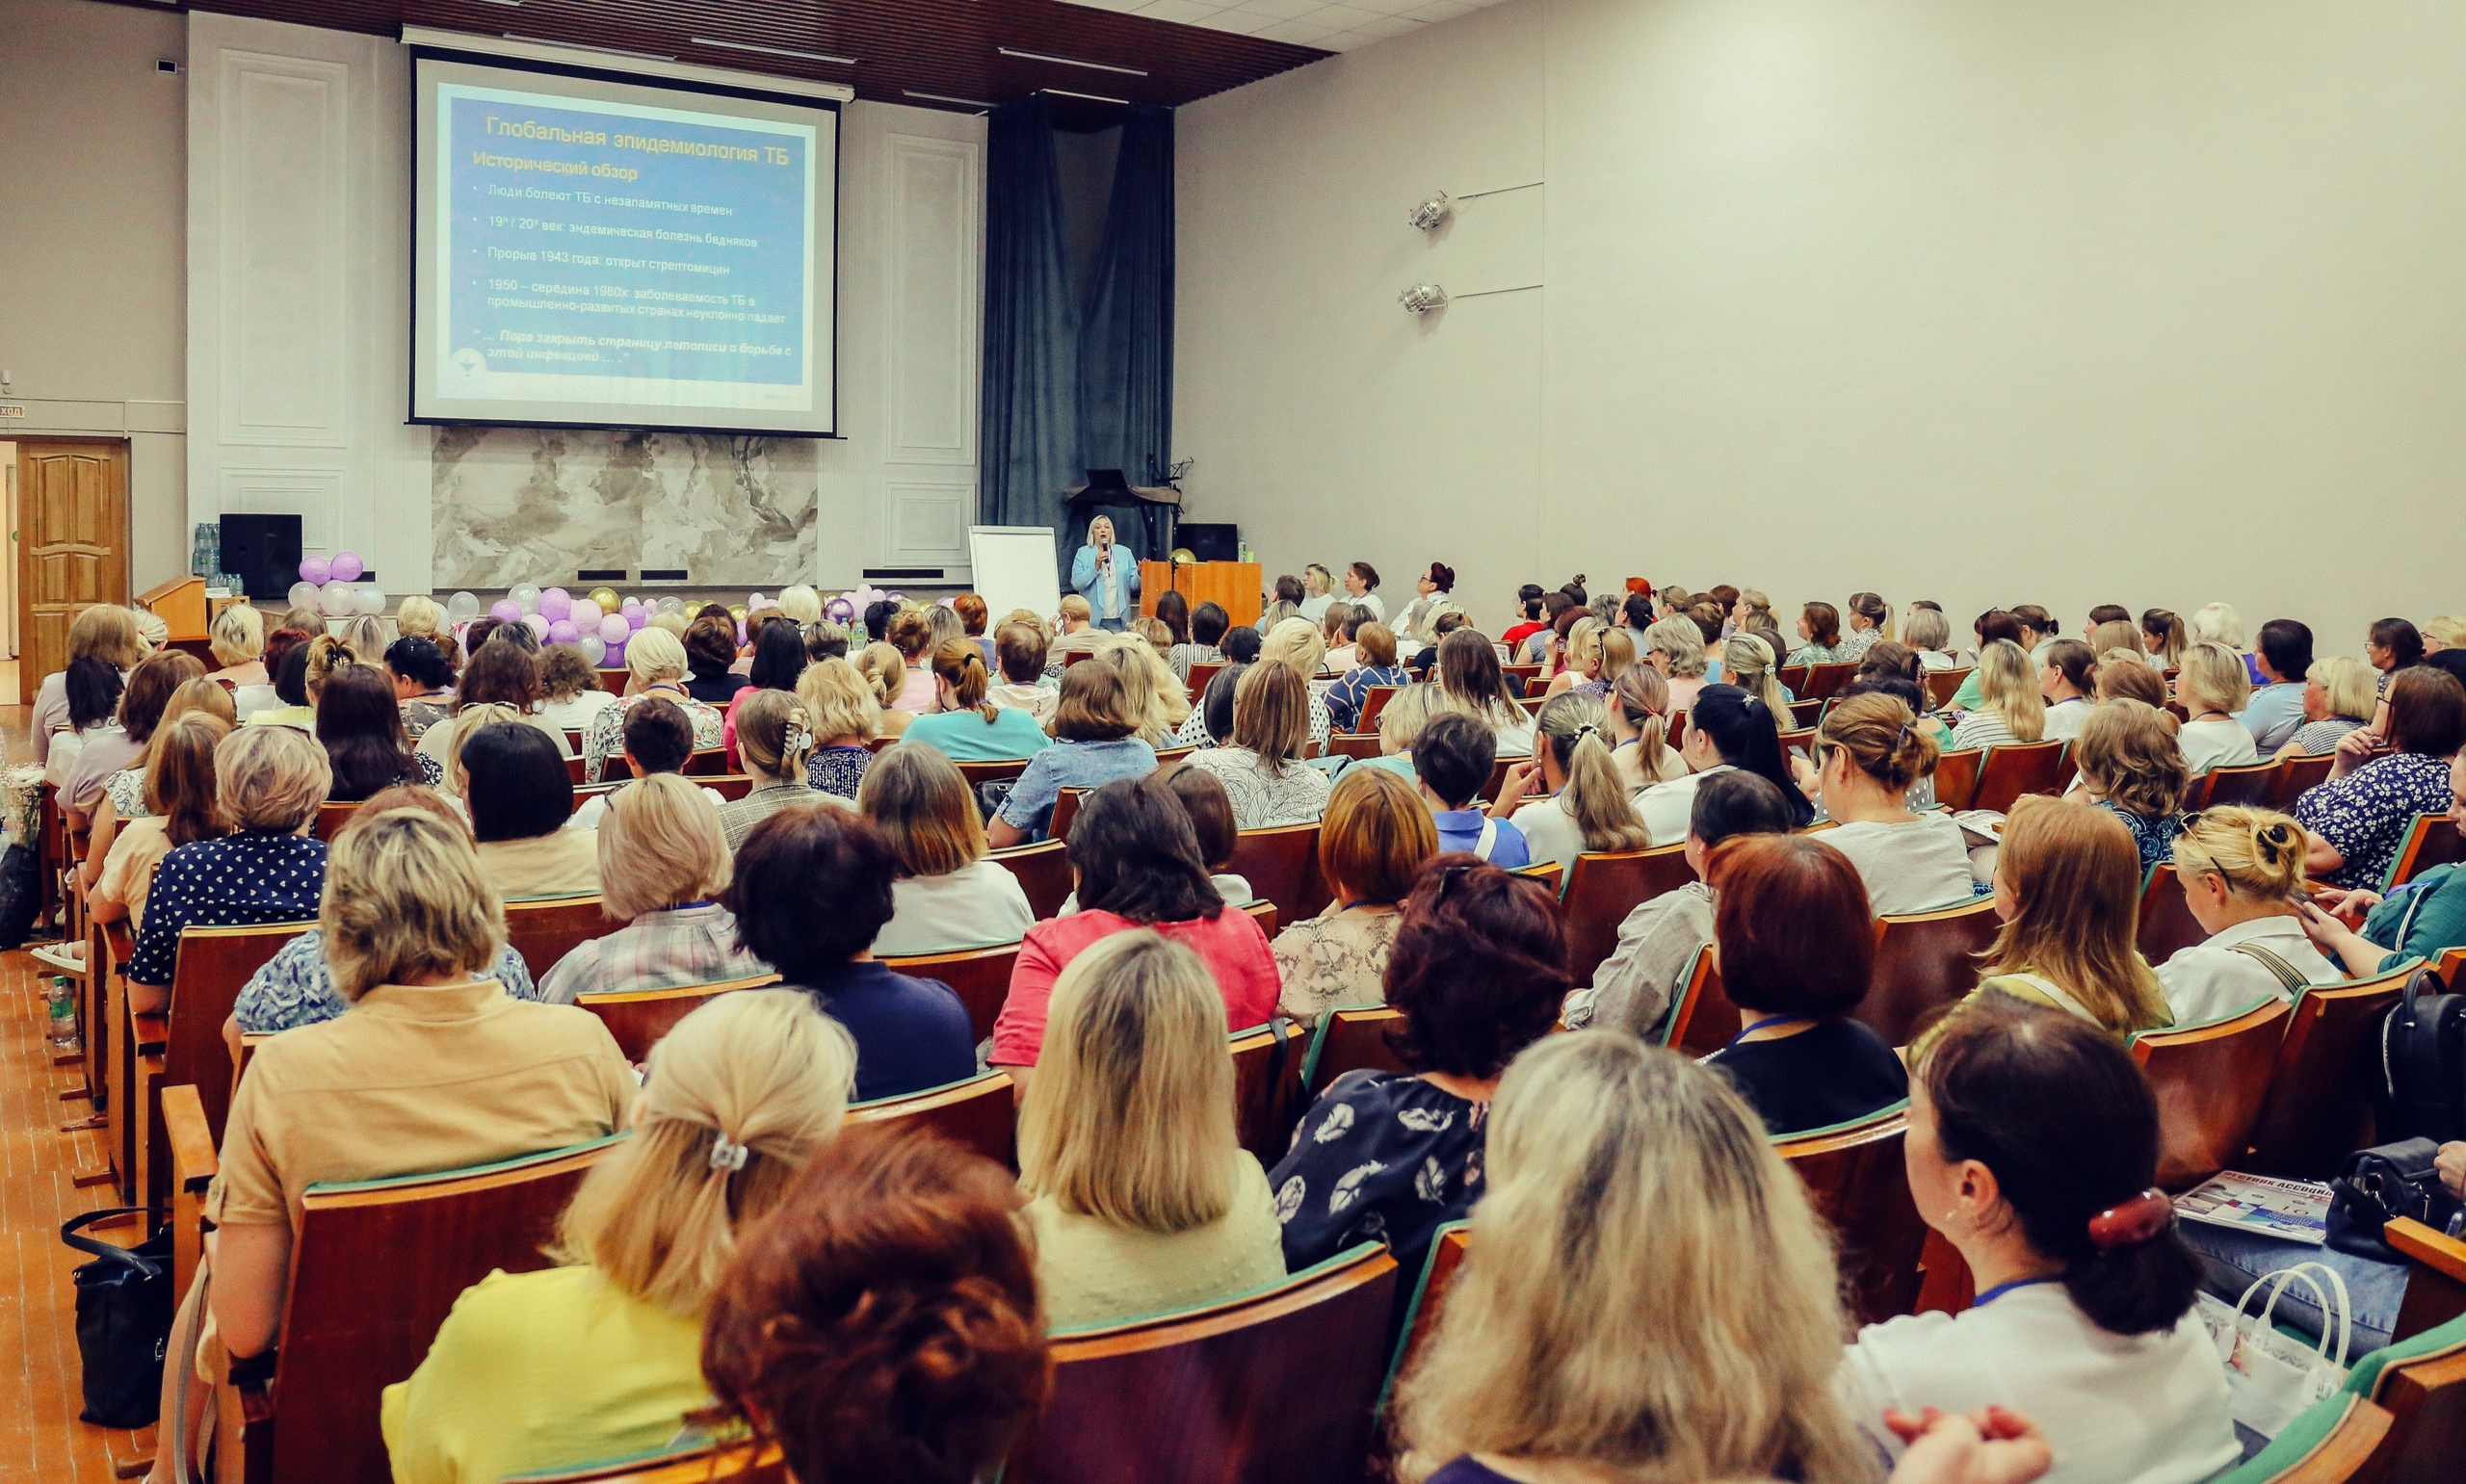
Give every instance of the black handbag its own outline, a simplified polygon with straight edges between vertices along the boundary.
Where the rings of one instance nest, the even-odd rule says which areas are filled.
[[[167,1344],[174,1317],[171,1230],[168,1225],[134,1248],[121,1248],[81,1234],[82,1230],[109,1218],[147,1212],[142,1207],[92,1211],[62,1224],[62,1241],[95,1258],[74,1269],[76,1334],[80,1353],[84,1405],[80,1419],[100,1426],[136,1429],[157,1421]]]
[[[13,950],[23,946],[31,934],[41,903],[40,872],[35,851],[23,845],[12,845],[0,853],[0,950]]]
[[[2442,1232],[2461,1204],[2445,1189],[2434,1166],[2439,1146],[2429,1138],[2413,1138],[2359,1151],[2347,1157],[2331,1185],[2331,1202],[2325,1224],[2327,1245],[2335,1250],[2383,1263],[2401,1263],[2404,1260],[2386,1244],[2381,1233],[2390,1221],[2405,1216]]]

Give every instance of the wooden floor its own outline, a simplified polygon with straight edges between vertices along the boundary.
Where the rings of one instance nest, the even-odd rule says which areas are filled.
[[[84,1080],[78,1066],[52,1066],[44,985],[48,971],[22,950],[0,953],[0,1484],[110,1484],[113,1458],[138,1458],[151,1452],[151,1429],[140,1436],[90,1426],[76,1419],[82,1405],[70,1272],[86,1259],[60,1243],[59,1226],[74,1214],[113,1204],[109,1185],[78,1189],[72,1176],[105,1162],[100,1132],[61,1133],[60,1125],[89,1116],[91,1105],[60,1098]],[[28,761],[29,708],[0,705],[0,731],[11,762]],[[0,697],[15,697],[15,663],[0,659]],[[140,1231],[133,1225],[95,1234],[108,1241],[133,1242]]]

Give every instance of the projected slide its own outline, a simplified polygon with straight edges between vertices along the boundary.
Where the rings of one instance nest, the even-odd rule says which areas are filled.
[[[831,431],[831,210],[836,117],[828,109],[423,58],[419,61],[420,228],[415,248],[415,416],[432,419],[703,428],[790,432]]]

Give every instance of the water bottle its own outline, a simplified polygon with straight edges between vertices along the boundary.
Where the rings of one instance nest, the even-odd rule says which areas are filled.
[[[65,1047],[76,1040],[76,1006],[74,991],[69,979],[64,976],[53,976],[48,994],[48,1006],[52,1043]]]

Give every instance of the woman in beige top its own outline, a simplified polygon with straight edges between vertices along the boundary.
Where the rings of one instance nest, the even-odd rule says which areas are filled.
[[[1106,937],[1074,958],[1053,987],[1041,1056],[1024,1098],[1019,1128],[1019,1163],[1047,1321],[1056,1330],[1093,1326],[1220,1301],[1274,1285],[1286,1276],[1280,1226],[1265,1172],[1238,1143],[1224,1002],[1207,967],[1194,950],[1141,928]]]
[[[1383,977],[1398,925],[1397,903],[1409,894],[1418,869],[1438,850],[1434,822],[1410,783],[1387,768],[1350,768],[1333,788],[1322,820],[1318,849],[1321,871],[1332,899],[1317,917],[1293,924],[1278,934],[1272,946],[1282,982],[1278,1008],[1305,1028],[1329,1010],[1384,1004]]]
[[[516,721],[500,721],[477,727],[462,744],[459,760],[464,775],[462,791],[475,833],[481,873],[505,899],[593,895],[600,889],[595,830],[565,827],[572,814],[574,794],[567,766],[543,732]]]
[[[155,868],[174,846],[216,837],[227,832],[216,810],[215,748],[231,730],[231,721],[206,711],[195,711],[170,721],[156,733],[144,777],[145,816],[122,821],[106,848],[91,852],[81,871],[89,910],[98,922],[125,920],[138,931]]]

